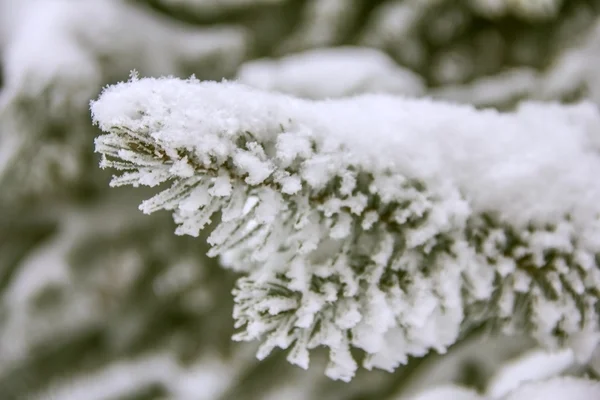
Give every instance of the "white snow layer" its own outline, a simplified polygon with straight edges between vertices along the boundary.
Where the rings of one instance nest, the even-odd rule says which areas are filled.
[[[504,397],[503,400],[594,400],[600,398],[600,382],[568,377],[560,377],[544,381],[528,383]]]
[[[260,89],[276,91],[313,99],[318,99],[349,96],[361,93],[393,93],[416,96],[424,93],[424,83],[418,75],[397,65],[390,57],[381,51],[375,49],[355,47],[338,47],[313,50],[295,54],[276,60],[268,59],[251,61],[243,64],[238,73],[238,81]]]
[[[172,400],[213,400],[226,391],[236,376],[237,371],[214,357],[209,356],[192,366],[184,368],[171,354],[160,352],[155,355],[121,360],[111,363],[107,367],[82,376],[77,379],[66,380],[62,385],[58,385],[47,392],[31,398],[35,400],[78,400],[82,399],[91,400],[101,400],[109,398],[122,398],[142,386],[151,384],[160,383],[167,387],[173,395]]]
[[[548,352],[539,350],[531,351],[516,359],[503,365],[501,369],[495,375],[490,383],[488,383],[487,394],[493,398],[498,398],[505,395],[525,383],[532,381],[538,381],[554,377],[561,374],[575,363],[573,352],[569,349],[556,352]]]
[[[456,186],[467,200],[473,212],[497,211],[505,222],[521,227],[532,222],[559,224],[569,214],[575,226],[586,227],[596,226],[600,210],[600,181],[596,178],[600,170],[600,115],[593,104],[566,106],[556,104],[524,103],[516,112],[504,114],[491,109],[479,111],[470,106],[382,95],[366,95],[334,101],[306,101],[253,89],[240,84],[188,81],[173,79],[143,79],[108,87],[92,106],[94,119],[104,131],[118,126],[136,131],[144,126],[156,130],[155,137],[173,147],[193,148],[222,156],[231,151],[222,140],[249,131],[262,143],[273,142],[284,133],[298,133],[299,143],[291,143],[286,151],[293,160],[295,151],[301,151],[302,135],[313,138],[330,148],[343,144],[346,158],[368,171],[387,170],[398,172],[409,178],[417,178],[435,187],[441,184]],[[307,170],[304,179],[317,182],[336,172],[334,164]],[[264,163],[249,167],[251,173],[263,175]]]
[[[599,114],[594,104],[565,105],[526,103],[512,114],[434,101],[372,94],[337,100],[309,101],[254,89],[240,84],[158,79],[136,79],[107,88],[92,107],[94,121],[109,134],[97,139],[97,150],[121,162],[104,161],[105,165],[128,170],[112,184],[156,185],[174,177],[180,182],[141,205],[144,212],[174,208],[179,233],[197,235],[216,210],[223,209],[222,223],[210,237],[212,255],[223,255],[227,265],[250,274],[238,282],[234,319],[246,329],[235,337],[243,341],[268,336],[258,354],[262,359],[275,347],[287,348],[295,342],[288,361],[307,368],[309,349],[321,344],[331,348],[328,376],[349,381],[357,367],[348,347],[359,347],[369,354],[363,365],[391,370],[406,361],[408,355],[421,356],[432,349],[443,352],[457,340],[469,302],[488,301],[499,288],[496,317],[510,320],[518,311],[514,297],[525,294],[532,299],[530,314],[534,338],[547,345],[555,345],[552,332],[557,326],[566,333],[577,358],[584,358],[597,340],[597,316],[593,305],[600,278],[594,256],[600,252],[600,199]],[[496,226],[479,249],[465,237],[466,223],[474,223],[484,213],[496,215]],[[568,284],[571,291],[551,300],[516,261],[526,255],[554,289]],[[518,231],[524,243],[509,256],[502,256],[502,245],[509,239],[502,226]],[[369,209],[368,197],[377,195],[382,206],[403,204],[388,221],[380,220],[379,209]],[[379,286],[383,273],[402,270],[412,278],[408,283]],[[562,259],[545,269],[547,252],[571,254],[581,268],[581,272]],[[450,237],[452,250],[422,259],[441,237]],[[162,150],[146,155],[131,151],[128,142],[134,138]],[[336,177],[340,187],[320,204],[309,204]],[[300,296],[272,296],[266,281],[286,287]],[[363,257],[368,273],[357,273],[350,265],[352,257]],[[248,189],[253,187],[254,206],[243,212]],[[360,174],[372,177],[368,188],[359,187]],[[310,288],[313,277],[326,281],[318,291]],[[396,236],[404,241],[403,252],[394,254]],[[204,169],[218,169],[219,176],[205,178]],[[320,335],[310,335],[319,320],[322,326]],[[364,242],[353,243],[358,226]],[[503,277],[500,287],[492,282],[496,273]],[[424,192],[410,185],[414,181],[423,183]],[[423,218],[414,228],[405,222]],[[290,280],[278,282],[281,272]],[[242,241],[244,234],[254,232],[248,240]]]
[[[447,386],[442,386],[423,391],[417,395],[410,398],[409,400],[487,400],[478,394],[473,390],[453,385],[445,385]]]
[[[527,383],[517,388],[506,396],[495,396],[491,395],[485,396],[480,395],[473,391],[456,385],[450,385],[442,386],[423,391],[423,392],[406,400],[568,400],[595,400],[600,398],[600,383],[596,381],[570,377],[559,377],[557,378]]]

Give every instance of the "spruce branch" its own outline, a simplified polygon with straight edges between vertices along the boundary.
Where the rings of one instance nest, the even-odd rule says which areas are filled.
[[[598,142],[600,119],[595,106],[527,103],[511,114],[459,105],[371,94],[342,100],[309,101],[253,89],[235,83],[133,78],[130,82],[108,87],[92,105],[93,120],[106,134],[96,139],[96,151],[102,154],[102,167],[121,171],[111,185],[171,185],[139,207],[144,213],[170,209],[178,226],[176,233],[196,236],[217,214],[221,220],[209,237],[211,256],[220,256],[225,265],[244,274],[234,289],[237,340],[263,340],[258,356],[265,357],[276,347],[291,348],[287,360],[306,369],[311,348],[324,345],[330,349],[330,362],[326,374],[334,379],[351,380],[357,367],[351,348],[366,352],[362,366],[392,370],[412,356],[421,356],[433,349],[443,353],[471,324],[492,320],[502,332],[526,332],[548,347],[571,346],[583,357],[597,341],[600,279],[600,185],[595,175],[600,169]]]

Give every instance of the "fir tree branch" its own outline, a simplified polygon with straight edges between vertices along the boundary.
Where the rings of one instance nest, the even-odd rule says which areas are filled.
[[[445,351],[470,323],[492,320],[505,332],[526,331],[546,346],[569,345],[585,356],[597,341],[600,239],[600,184],[594,175],[600,171],[597,137],[600,127],[598,111],[591,105],[566,106],[528,103],[509,115],[465,106],[379,95],[315,102],[264,92],[233,83],[136,78],[106,89],[92,107],[93,120],[106,134],[96,139],[96,151],[102,154],[102,167],[123,171],[112,185],[157,185],[169,182],[171,186],[140,205],[142,211],[172,210],[180,234],[197,235],[218,212],[221,220],[209,238],[212,256],[220,256],[226,265],[245,274],[234,291],[237,340],[264,339],[258,357],[265,357],[275,347],[290,348],[288,361],[307,368],[310,349],[322,345],[330,348],[330,364],[326,372],[332,378],[350,380],[357,367],[350,348],[358,348],[367,353],[362,365],[392,370],[412,356]]]

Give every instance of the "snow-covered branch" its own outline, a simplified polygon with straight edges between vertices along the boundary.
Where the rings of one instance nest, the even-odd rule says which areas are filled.
[[[346,46],[305,51],[278,59],[262,59],[250,61],[242,65],[237,74],[237,80],[245,84],[264,90],[275,91],[309,99],[319,99],[343,97],[367,93],[393,93],[411,96],[423,95],[425,89],[424,82],[417,74],[396,64],[388,55],[376,49],[361,47]]]
[[[526,331],[545,346],[571,346],[581,358],[590,354],[598,335],[600,196],[600,117],[595,106],[584,104],[574,106],[528,103],[507,114],[465,106],[382,95],[367,95],[343,100],[309,101],[249,88],[240,84],[158,79],[134,79],[108,88],[92,106],[93,120],[106,134],[96,140],[96,150],[103,155],[102,166],[123,171],[111,184],[156,186],[170,181],[171,186],[141,205],[142,211],[173,210],[178,234],[196,235],[219,212],[221,221],[210,236],[211,255],[220,255],[226,265],[245,274],[235,289],[237,340],[264,339],[258,356],[265,357],[274,347],[291,348],[288,361],[307,368],[310,349],[323,344],[331,349],[327,376],[348,381],[358,367],[349,350],[354,346],[367,353],[362,365],[392,370],[411,356],[422,356],[432,349],[443,353],[471,323],[493,320],[505,332]]]
[[[483,396],[470,389],[454,385],[449,385],[437,387],[427,390],[406,400],[445,400],[449,399],[456,400],[528,400],[532,399],[561,400],[568,398],[574,400],[586,400],[596,398],[600,395],[600,385],[597,381],[579,378],[567,377],[555,377],[555,378],[527,383],[517,388],[504,396]]]

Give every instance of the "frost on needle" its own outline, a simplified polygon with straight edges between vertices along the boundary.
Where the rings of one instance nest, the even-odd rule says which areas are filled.
[[[215,218],[219,220],[210,237],[211,255],[220,256],[224,265],[242,273],[234,291],[237,340],[261,339],[260,359],[277,347],[289,349],[288,361],[307,369],[311,348],[325,345],[331,352],[326,374],[335,379],[350,380],[358,367],[351,348],[363,350],[362,366],[392,370],[412,356],[422,356],[431,350],[443,352],[469,327],[485,321],[505,333],[527,332],[546,347],[570,347],[583,357],[597,341],[600,274],[600,116],[593,105],[524,104],[512,113],[385,95],[367,95],[337,100],[309,101],[253,89],[237,83],[135,78],[107,88],[92,106],[93,121],[106,133],[96,140],[96,151],[102,154],[102,167],[120,170],[111,185],[166,185],[165,189],[139,206],[144,213],[171,209],[180,234],[196,235]]]

